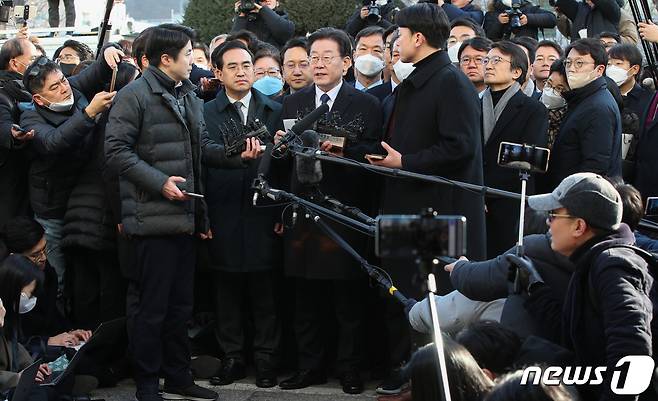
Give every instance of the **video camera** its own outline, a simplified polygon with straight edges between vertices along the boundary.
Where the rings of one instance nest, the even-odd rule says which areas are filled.
[[[382,18],[382,6],[387,4],[389,0],[364,0],[363,5],[368,7],[368,15],[366,18],[369,24],[377,24]]]
[[[512,29],[521,27],[520,17],[524,14],[520,9],[523,4],[523,0],[512,0],[511,7],[506,10],[506,12],[510,18],[509,23]]]
[[[0,1],[0,23],[8,23],[13,19],[16,23],[18,25],[26,26],[28,20],[33,19],[36,15],[36,8],[32,7],[32,8],[28,5],[18,6],[14,6],[13,1],[4,1]]]
[[[459,257],[466,254],[466,218],[462,216],[440,216],[430,208],[425,210],[419,215],[382,215],[377,217],[376,221],[375,250],[378,257],[385,258],[400,258],[419,257],[429,259],[444,257]]]
[[[240,3],[238,10],[238,13],[242,13],[247,14],[254,10],[256,8],[256,4],[261,4],[260,0],[241,0]]]

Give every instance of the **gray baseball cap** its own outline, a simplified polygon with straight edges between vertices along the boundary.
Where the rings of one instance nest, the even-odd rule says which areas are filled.
[[[593,173],[576,173],[565,178],[552,193],[530,196],[527,203],[532,209],[540,211],[549,211],[564,207],[573,216],[582,218],[590,225],[596,228],[610,231],[618,229],[621,222],[623,210],[621,197],[611,183],[601,176]]]

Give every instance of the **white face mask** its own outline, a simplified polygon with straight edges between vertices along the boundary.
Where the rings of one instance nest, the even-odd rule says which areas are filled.
[[[447,50],[448,54],[451,61],[451,62],[456,63],[459,61],[458,54],[460,48],[462,44],[462,42],[457,42],[450,46]]]
[[[74,97],[72,93],[71,96],[67,99],[61,102],[55,103],[51,102],[47,107],[49,109],[54,112],[65,112],[70,111],[74,103]]]
[[[624,69],[618,66],[614,65],[609,65],[606,70],[606,75],[611,79],[619,86],[625,83],[628,79],[628,70],[624,70]]]
[[[594,81],[598,77],[595,75],[592,78],[592,75],[597,73],[593,70],[588,72],[571,73],[567,73],[567,79],[569,86],[572,90],[581,88]]]
[[[400,82],[404,81],[415,69],[413,63],[405,63],[400,60],[393,65],[394,72],[396,76]]]
[[[355,59],[355,68],[362,74],[368,77],[372,77],[380,73],[384,68],[384,61],[381,59],[370,54],[367,54],[359,56]]]
[[[33,310],[36,305],[37,299],[37,297],[28,297],[25,293],[21,293],[19,304],[19,314],[25,314]]]
[[[550,110],[558,109],[566,106],[566,100],[553,88],[545,87],[539,100]]]
[[[200,69],[206,70],[210,70],[209,66],[206,64],[199,63],[195,63],[195,66]]]

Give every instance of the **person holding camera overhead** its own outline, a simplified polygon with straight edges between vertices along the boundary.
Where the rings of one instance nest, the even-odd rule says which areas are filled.
[[[363,29],[370,26],[379,26],[385,30],[392,26],[392,14],[398,10],[393,1],[387,0],[363,0],[363,6],[352,14],[348,20],[344,29],[350,36],[354,37]]]
[[[550,29],[555,27],[557,20],[555,15],[551,12],[543,9],[527,0],[490,0],[488,6],[488,10],[484,18],[484,22],[483,26],[487,37],[494,41],[516,37],[528,36],[538,40],[538,31],[545,28]]]
[[[295,30],[295,26],[293,22],[289,21],[287,13],[279,8],[279,1],[275,0],[240,0],[235,3],[235,9],[236,15],[231,32],[236,32],[242,30],[247,30],[252,32],[261,40],[280,48],[293,36]]]

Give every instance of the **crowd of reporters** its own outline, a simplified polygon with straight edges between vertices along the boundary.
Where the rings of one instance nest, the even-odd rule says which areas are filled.
[[[86,45],[70,39],[49,59],[34,37],[8,39],[0,50],[0,240],[0,296],[6,311],[1,333],[0,391],[12,393],[22,370],[36,360],[43,360],[36,381],[43,382],[99,324],[126,316],[127,339],[116,338],[117,351],[86,359],[71,377],[56,386],[35,387],[30,400],[73,398],[132,375],[138,400],[217,399],[217,393],[193,382],[200,378],[220,387],[245,378],[252,364],[257,386],[292,390],[325,383],[332,372],[348,395],[364,392],[364,371],[383,382],[376,389],[383,399],[436,400],[444,389],[438,378],[435,345],[425,336],[433,327],[413,258],[378,261],[409,300],[405,306],[373,287],[357,261],[326,234],[307,210],[252,198],[254,178],[321,203],[329,196],[369,214],[416,214],[423,208],[467,216],[467,255],[439,272],[437,303],[453,400],[615,399],[607,375],[603,386],[521,385],[521,368],[534,365],[607,366],[610,373],[623,355],[653,355],[653,272],[658,244],[641,224],[644,200],[658,194],[654,151],[658,99],[647,77],[638,38],[658,42],[658,28],[651,23],[633,24],[617,1],[555,1],[556,14],[525,1],[492,1],[485,12],[472,1],[430,1],[400,9],[389,2],[360,3],[343,30],[325,27],[304,37],[294,37],[295,25],[276,0],[236,1],[233,29],[205,44],[189,28],[171,23],[146,29],[133,40],[105,45],[96,59]],[[289,123],[324,105],[330,109],[316,125],[350,132],[343,146],[321,139],[316,147],[335,157],[519,193],[519,172],[497,165],[501,141],[550,148],[548,172],[530,176],[522,258],[516,246],[519,222],[519,201],[453,187],[372,174],[367,168],[321,162],[321,181],[310,185],[299,175],[299,160],[289,154],[274,159],[265,144],[290,140]],[[371,243],[362,233],[328,222],[356,251],[375,261]],[[238,151],[228,152],[230,135],[263,126],[272,136],[247,138]],[[541,35],[556,26],[572,42],[565,48]],[[521,287],[510,292],[509,269],[522,271]],[[295,372],[280,383],[277,377],[284,371]],[[653,385],[639,399],[653,399]]]

